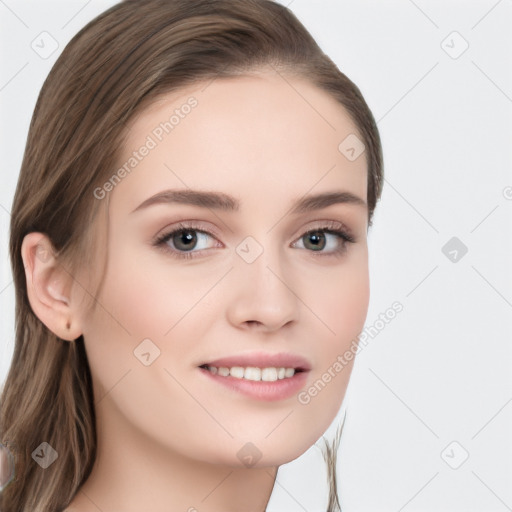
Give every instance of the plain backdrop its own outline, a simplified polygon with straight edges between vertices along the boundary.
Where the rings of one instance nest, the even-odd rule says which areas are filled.
[[[346,413],[346,422],[338,456],[339,490],[343,512],[479,511],[512,511],[512,271],[512,61],[512,2],[508,0],[455,1],[397,0],[296,0],[285,2],[311,32],[322,48],[360,88],[378,123],[384,148],[385,186],[370,233],[371,302],[366,324],[372,335],[358,355],[342,410],[325,435],[329,440]],[[31,116],[42,83],[64,46],[86,23],[116,2],[103,0],[29,1],[0,0],[0,178],[0,309],[1,313],[0,382],[4,380],[12,357],[14,334],[14,293],[7,251],[10,210]],[[319,441],[304,455],[280,468],[268,512],[325,511],[327,491],[326,474]],[[52,55],[41,55],[32,48],[44,31],[59,45]],[[398,300],[404,309],[383,327],[378,317]]]

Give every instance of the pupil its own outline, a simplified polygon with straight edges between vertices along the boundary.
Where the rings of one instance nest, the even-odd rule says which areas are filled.
[[[193,231],[182,231],[175,236],[173,241],[175,245],[178,249],[182,248],[189,249],[194,245],[197,240],[197,236],[195,235]],[[184,247],[180,247],[180,243],[184,242]]]

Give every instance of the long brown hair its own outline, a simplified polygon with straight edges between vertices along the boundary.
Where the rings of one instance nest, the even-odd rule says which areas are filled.
[[[241,75],[269,65],[283,73],[305,78],[334,97],[347,111],[355,123],[365,147],[368,170],[367,200],[370,226],[373,211],[381,193],[383,179],[381,143],[375,121],[360,91],[323,52],[305,28],[289,9],[270,0],[126,0],[117,4],[86,25],[68,44],[51,70],[41,90],[32,119],[12,210],[10,250],[16,297],[14,354],[0,400],[0,440],[15,457],[15,478],[0,495],[0,509],[4,512],[57,512],[67,506],[90,474],[96,457],[96,434],[92,381],[82,336],[72,342],[65,342],[52,333],[34,314],[28,300],[21,248],[24,236],[31,232],[41,232],[49,237],[60,259],[73,265],[90,252],[94,237],[90,230],[101,202],[95,199],[93,191],[111,176],[124,141],[127,123],[150,102],[159,96],[197,82]],[[30,455],[44,440],[58,452],[58,459],[44,471]],[[327,452],[330,487],[329,512],[340,510],[335,486],[335,449]]]

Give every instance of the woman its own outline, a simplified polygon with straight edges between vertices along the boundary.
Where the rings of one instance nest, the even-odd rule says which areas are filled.
[[[1,493],[2,511],[72,511],[265,510],[279,466],[300,456],[327,430],[341,406],[354,360],[338,356],[349,353],[364,325],[369,299],[367,231],[382,188],[382,152],[375,121],[358,88],[342,74],[288,9],[268,0],[237,1],[124,0],[87,25],[66,47],[45,82],[34,112],[12,212],[10,249],[16,290],[16,348],[1,400],[1,441],[15,457],[15,477]],[[335,447],[326,452],[331,487],[327,510],[339,510],[335,476]]]

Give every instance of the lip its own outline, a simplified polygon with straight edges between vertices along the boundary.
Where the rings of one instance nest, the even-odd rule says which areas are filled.
[[[211,382],[215,382],[236,392],[257,400],[270,402],[271,401],[284,400],[296,395],[305,385],[310,371],[302,371],[293,375],[295,376],[271,382],[263,381],[254,381],[236,378],[231,376],[225,377],[215,374],[204,368],[198,367],[199,371]]]
[[[257,367],[261,368],[274,367],[278,368],[281,367],[298,369],[304,372],[311,370],[311,366],[307,360],[301,356],[289,353],[276,353],[252,352],[231,356],[225,357],[203,362],[200,366],[208,365],[218,367],[225,367],[230,368],[235,366],[248,367]]]

